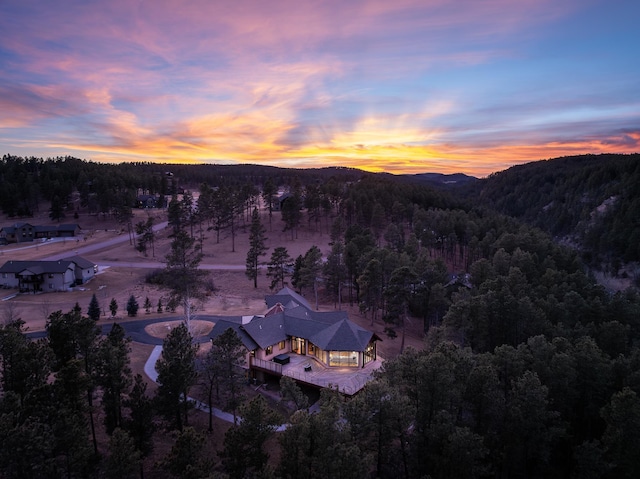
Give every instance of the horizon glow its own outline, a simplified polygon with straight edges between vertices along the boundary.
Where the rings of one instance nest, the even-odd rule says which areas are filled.
[[[552,0],[404,0],[300,1],[144,0],[56,0],[5,0],[0,9],[0,154],[49,158],[68,155],[99,162],[145,161],[166,163],[261,164],[295,168],[341,166],[388,173],[462,173],[482,177],[520,163],[568,155],[592,153],[632,153],[640,151],[640,63],[638,59],[640,4],[634,1]]]

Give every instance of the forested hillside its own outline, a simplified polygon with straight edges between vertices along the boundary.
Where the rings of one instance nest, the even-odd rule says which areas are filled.
[[[612,267],[614,274],[621,264],[640,260],[640,154],[626,155],[585,155],[540,161],[512,167],[473,184],[467,192],[472,201],[544,229],[557,238],[565,239],[581,248],[584,260],[595,266]]]
[[[72,194],[78,194],[81,207],[87,208],[90,213],[110,213],[119,214],[123,205],[132,207],[138,194],[169,196],[185,189],[196,190],[202,183],[212,187],[226,186],[263,185],[269,178],[274,185],[292,185],[297,182],[302,186],[321,183],[331,185],[356,180],[369,174],[360,170],[344,168],[325,168],[300,170],[256,165],[196,165],[141,163],[106,164],[82,160],[72,157],[45,159],[32,157],[26,158],[4,155],[0,163],[0,210],[10,217],[28,217],[37,212],[42,202],[60,204],[64,207],[71,207]]]
[[[211,376],[222,397],[237,386],[200,363],[179,361],[190,374],[174,373],[170,351],[163,356],[164,373],[184,380],[167,411],[161,386],[153,410],[118,353],[120,369],[107,378],[99,361],[94,370],[86,358],[109,358],[126,348],[121,332],[102,340],[78,310],[50,317],[47,341],[28,343],[18,321],[0,328],[1,397],[0,404],[0,467],[5,477],[67,477],[119,477],[110,468],[124,449],[138,452],[125,458],[135,466],[154,436],[142,443],[134,421],[139,418],[141,400],[157,426],[156,435],[176,428],[174,450],[153,470],[156,477],[230,477],[394,478],[637,477],[640,465],[640,297],[636,288],[611,295],[590,277],[578,251],[560,244],[538,227],[445,192],[376,175],[363,175],[351,182],[348,172],[325,181],[274,183],[275,177],[255,185],[267,205],[278,187],[287,188],[292,197],[280,213],[286,230],[330,228],[331,250],[325,259],[315,246],[283,268],[287,281],[306,296],[320,289],[330,303],[350,302],[371,322],[384,322],[386,338],[403,338],[408,322],[423,324],[424,347],[418,350],[407,348],[395,358],[388,358],[376,379],[350,400],[325,389],[318,412],[310,414],[294,383],[281,386],[296,408],[285,431],[275,433],[275,419],[263,402],[256,401],[237,408],[243,418],[225,434],[223,450],[206,450],[204,433],[183,426],[191,412],[180,403],[183,391]],[[601,220],[619,225],[618,212],[632,213],[635,204],[637,157],[587,157],[582,164],[577,157],[518,167],[483,181],[478,197],[531,223],[550,217],[533,213],[552,211],[554,219],[547,228],[561,235],[572,230],[558,219],[567,214],[578,228],[610,197],[611,210],[603,208]],[[167,211],[175,237],[197,246],[196,221],[220,230],[232,228],[246,211],[224,198],[257,198],[257,190],[248,197],[230,184],[216,191],[205,185],[194,209],[187,194],[181,201],[174,197]],[[112,439],[102,459],[91,446],[91,413],[99,404],[106,411],[117,403],[121,429],[104,424]],[[74,334],[58,334],[71,324]],[[184,333],[183,354],[191,342]],[[21,448],[20,460],[8,452]],[[61,347],[67,336],[76,343]],[[265,441],[276,434],[269,451]],[[89,340],[76,336],[88,331]]]

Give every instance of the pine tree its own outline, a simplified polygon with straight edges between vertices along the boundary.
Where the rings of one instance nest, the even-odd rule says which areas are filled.
[[[245,477],[259,477],[263,474],[268,475],[267,463],[269,456],[264,449],[264,444],[273,433],[280,421],[280,416],[269,408],[263,396],[257,396],[240,409],[241,419],[239,425],[231,427],[225,435],[224,444],[224,449],[221,454],[225,468],[231,479],[241,479]]]
[[[213,467],[212,461],[206,457],[206,453],[205,449],[206,439],[204,435],[198,432],[193,427],[186,427],[177,434],[175,442],[170,451],[159,464],[162,469],[169,472],[174,477],[189,479],[211,477],[210,472]]]
[[[126,308],[127,310],[128,316],[132,317],[136,317],[139,307],[138,303],[134,295],[132,294],[129,298]]]
[[[312,286],[314,291],[316,307],[318,310],[318,288],[317,283],[320,278],[322,269],[322,253],[318,247],[314,245],[306,252],[303,260],[301,272],[300,270],[301,280],[298,286]]]
[[[129,417],[124,422],[123,426],[132,438],[136,448],[141,454],[142,458],[147,457],[153,450],[153,440],[155,429],[153,414],[152,400],[146,395],[147,384],[139,373],[135,375],[133,382],[133,386],[128,398],[124,402],[124,406],[129,409]],[[143,477],[142,463],[141,466],[141,477]]]
[[[285,283],[284,281],[285,277],[293,266],[293,258],[290,257],[286,247],[276,247],[272,253],[267,270],[267,276],[272,278],[270,288],[272,291],[279,287],[284,288]]]
[[[250,228],[249,243],[249,251],[247,252],[246,263],[246,276],[254,282],[254,288],[257,288],[257,279],[259,272],[259,260],[260,256],[264,256],[267,249],[265,245],[266,238],[265,236],[266,230],[261,222],[258,210],[257,208],[253,210],[252,216],[252,220]]]
[[[152,304],[148,296],[145,298],[144,307],[146,314],[148,314],[151,312]]]
[[[196,308],[196,302],[205,299],[206,282],[208,275],[207,271],[198,268],[202,258],[202,254],[195,243],[195,241],[186,231],[180,230],[175,233],[171,246],[171,250],[166,257],[166,266],[164,272],[164,284],[169,290],[170,297],[168,305],[170,309],[175,305],[182,305],[185,321],[189,329],[192,315]]]
[[[175,429],[181,430],[188,422],[188,410],[189,406],[188,397],[189,390],[197,378],[195,362],[198,345],[193,345],[191,336],[185,324],[181,323],[168,334],[163,343],[163,348],[161,356],[156,364],[158,386],[157,397],[159,409]]]
[[[130,349],[129,345],[130,339],[126,337],[124,329],[119,324],[114,323],[111,330],[107,336],[100,344],[97,355],[96,374],[96,382],[103,390],[102,403],[105,415],[105,424],[107,433],[111,434],[116,428],[122,427],[123,423],[122,407],[123,403],[123,396],[127,393],[132,381],[129,355]]]
[[[92,320],[97,321],[99,320],[100,316],[100,312],[101,312],[99,303],[97,298],[95,294],[93,294],[89,304],[87,314]]]
[[[51,206],[49,211],[49,215],[50,219],[54,220],[59,222],[61,219],[65,217],[64,212],[64,206],[62,201],[59,196],[55,195],[51,202]]]
[[[117,313],[118,309],[118,304],[115,298],[112,298],[110,303],[109,307],[111,314],[112,317],[115,317]]]
[[[271,230],[273,207],[275,200],[276,202],[277,186],[273,182],[273,180],[269,177],[265,182],[263,186],[262,192],[262,196],[263,200],[267,207],[269,214],[269,224]]]
[[[206,360],[207,376],[210,394],[214,383],[216,386],[221,385],[225,388],[229,395],[227,403],[227,407],[232,410],[235,419],[237,407],[243,399],[240,393],[240,383],[244,379],[244,375],[241,369],[245,362],[245,356],[246,350],[241,340],[238,335],[232,328],[228,328],[224,333],[213,339],[211,349]]]
[[[109,479],[133,479],[138,477],[141,460],[141,452],[135,448],[134,441],[126,431],[119,428],[113,432],[109,442],[109,454],[105,462],[105,477]]]

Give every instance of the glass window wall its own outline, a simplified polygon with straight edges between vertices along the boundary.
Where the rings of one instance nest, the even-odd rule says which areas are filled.
[[[329,351],[329,366],[342,367],[358,367],[358,353],[355,351]]]

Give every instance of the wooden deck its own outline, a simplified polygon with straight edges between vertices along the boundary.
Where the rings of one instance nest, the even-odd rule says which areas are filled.
[[[256,359],[251,359],[252,367],[275,375],[288,376],[299,382],[318,387],[331,387],[336,388],[342,393],[348,395],[354,395],[366,385],[372,378],[373,372],[381,367],[383,360],[379,357],[362,368],[329,368],[317,361],[314,357],[289,353],[290,363],[282,365],[275,362]]]

